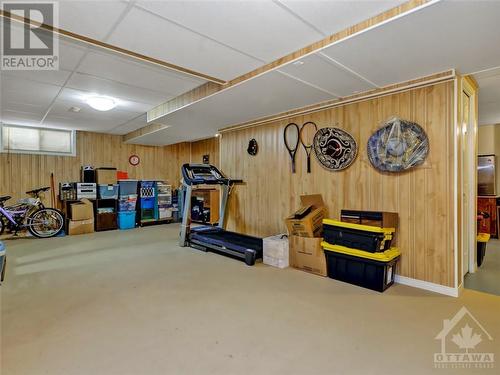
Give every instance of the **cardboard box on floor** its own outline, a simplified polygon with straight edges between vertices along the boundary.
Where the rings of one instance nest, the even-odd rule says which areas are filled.
[[[93,219],[81,220],[69,220],[68,227],[68,234],[71,235],[76,235],[89,233],[93,233],[94,231],[94,219],[92,218]]]
[[[321,246],[322,238],[318,237],[313,238],[290,235],[289,239],[290,261],[290,265],[295,268],[311,273],[322,276],[327,276],[327,268],[325,255]]]
[[[70,219],[76,221],[94,219],[94,212],[93,203],[87,199],[80,199],[80,202],[73,203],[70,205],[69,216]]]
[[[289,234],[290,235],[305,237],[320,237],[322,234],[322,221],[326,214],[326,207],[320,194],[313,195],[303,195],[300,197],[301,203],[301,207],[291,215],[285,219]]]

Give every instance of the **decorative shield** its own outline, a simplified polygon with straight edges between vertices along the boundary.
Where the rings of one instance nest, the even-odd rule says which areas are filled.
[[[317,158],[322,165],[327,169],[337,171],[342,170],[350,166],[356,157],[357,153],[357,144],[353,137],[342,129],[330,127],[332,128],[322,128],[317,131],[314,137],[314,151]]]
[[[423,163],[429,152],[429,143],[428,138],[425,132],[418,124],[397,118],[393,118],[387,122],[369,138],[367,146],[368,156],[371,163],[376,169],[385,172],[399,172],[410,169]]]

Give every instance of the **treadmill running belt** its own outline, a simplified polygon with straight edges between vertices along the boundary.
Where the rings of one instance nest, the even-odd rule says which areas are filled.
[[[215,245],[239,251],[244,251],[247,249],[251,249],[257,251],[257,258],[262,257],[262,253],[263,243],[262,239],[233,232],[222,230],[219,228],[213,228],[207,229],[205,227],[200,229],[196,228],[191,232],[191,238],[195,240],[202,241]]]

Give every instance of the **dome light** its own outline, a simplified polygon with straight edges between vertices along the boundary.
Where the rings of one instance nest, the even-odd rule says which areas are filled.
[[[116,102],[113,98],[101,96],[92,96],[94,97],[89,97],[87,100],[87,104],[91,107],[96,110],[103,111],[108,111],[116,107],[117,103]]]

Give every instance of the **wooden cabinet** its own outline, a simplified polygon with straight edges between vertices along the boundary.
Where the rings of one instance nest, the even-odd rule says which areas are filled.
[[[490,217],[482,220],[478,222],[478,233],[489,233],[493,237],[498,237],[497,222],[497,199],[494,197],[478,197],[477,206],[477,212],[484,212],[488,213]]]
[[[219,222],[220,196],[219,189],[197,189],[192,191],[191,214],[191,220],[194,222],[213,225]]]

